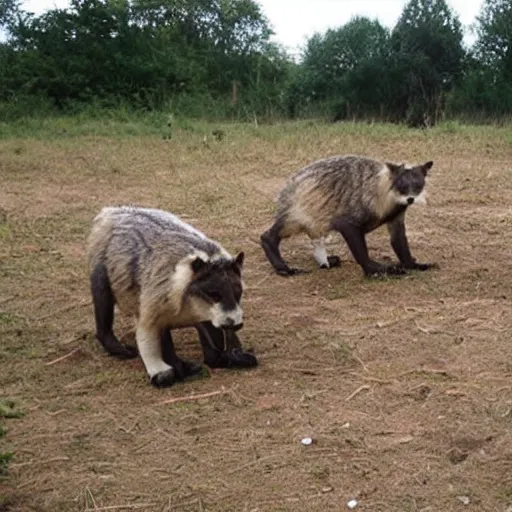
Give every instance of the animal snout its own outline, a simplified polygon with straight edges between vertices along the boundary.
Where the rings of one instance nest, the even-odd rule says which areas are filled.
[[[414,198],[412,197],[408,197],[407,202],[409,204],[413,204],[414,202]]]
[[[241,322],[237,324],[233,318],[227,318],[224,323],[223,328],[226,329],[236,331],[242,328],[243,326],[243,322]]]

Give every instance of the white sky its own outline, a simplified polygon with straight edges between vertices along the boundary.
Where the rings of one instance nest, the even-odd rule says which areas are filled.
[[[270,21],[276,34],[274,40],[283,44],[295,53],[298,47],[302,45],[309,36],[316,32],[324,32],[329,28],[339,27],[356,15],[362,15],[372,18],[377,18],[383,25],[391,27],[396,23],[407,0],[257,0],[262,6],[264,13]],[[482,0],[447,0],[449,4],[460,17],[462,24],[467,26],[473,23],[482,5]],[[32,12],[39,13],[52,7],[64,7],[68,4],[67,0],[26,0],[23,4],[24,9]],[[474,39],[470,33],[466,33],[465,41],[471,43]]]
[[[335,28],[344,24],[356,15],[362,15],[372,19],[377,18],[384,26],[391,27],[395,25],[405,5],[408,0],[258,0],[276,33],[273,39],[292,49],[304,44],[306,38],[317,32],[323,33],[329,28]],[[465,26],[471,25],[480,11],[483,0],[446,0],[450,7],[459,15],[461,23]],[[465,36],[466,43],[472,43],[475,39],[468,30]]]

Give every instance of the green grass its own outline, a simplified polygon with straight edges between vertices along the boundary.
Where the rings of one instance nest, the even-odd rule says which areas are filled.
[[[15,401],[2,399],[0,402],[0,418],[18,418],[23,417],[25,413],[21,410],[16,407]]]
[[[0,418],[21,418],[25,413],[16,408],[15,401],[2,399],[0,402]],[[13,452],[2,450],[0,452],[0,479],[3,479],[7,477],[8,467],[9,463],[14,456]],[[1,423],[0,426],[0,439],[5,437],[7,430]]]
[[[60,115],[50,114],[37,117],[22,117],[12,121],[0,123],[0,139],[21,139],[34,138],[44,140],[74,138],[83,136],[120,138],[127,137],[156,137],[166,140],[196,135],[202,139],[205,135],[210,136],[213,129],[222,129],[227,133],[235,134],[239,137],[255,137],[267,140],[290,138],[303,138],[312,135],[368,136],[374,139],[427,138],[453,134],[467,136],[484,136],[490,138],[499,137],[512,144],[512,122],[501,126],[487,125],[471,125],[455,120],[446,121],[428,130],[410,129],[403,125],[375,122],[355,122],[349,121],[332,124],[322,119],[312,119],[297,121],[281,121],[268,124],[262,123],[257,125],[253,122],[241,123],[214,122],[187,118],[175,114],[172,118],[172,128],[168,126],[169,112],[141,112],[125,109],[100,109],[93,106],[74,115]],[[17,146],[12,150],[17,154],[22,154],[26,149],[22,146]]]

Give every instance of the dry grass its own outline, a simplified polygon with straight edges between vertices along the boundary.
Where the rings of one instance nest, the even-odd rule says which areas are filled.
[[[512,345],[510,341],[512,283],[511,136],[506,130],[442,129],[427,133],[372,127],[328,127],[311,125],[249,129],[227,126],[225,141],[204,146],[201,133],[183,132],[169,142],[157,137],[90,137],[11,139],[0,142],[0,284],[0,385],[4,396],[14,400],[27,413],[21,418],[7,420],[9,448],[15,452],[8,481],[0,482],[0,510],[9,512],[130,510],[149,511],[310,511],[343,510],[350,499],[358,499],[360,511],[413,512],[470,510],[504,512],[512,507]],[[91,218],[102,205],[128,202],[173,210],[233,250],[247,251],[244,344],[255,349],[262,365],[252,371],[216,371],[209,377],[159,391],[149,386],[140,360],[123,362],[107,357],[95,340],[83,249]],[[424,261],[439,261],[441,270],[400,280],[366,281],[339,239],[333,238],[330,252],[342,254],[343,268],[287,279],[274,276],[256,241],[271,219],[274,195],[290,171],[318,157],[351,151],[389,159],[434,160],[428,207],[410,211],[407,227],[414,255]],[[284,245],[285,254],[293,264],[315,269],[310,246],[305,240],[294,240]],[[186,330],[177,334],[177,349],[188,358],[200,358],[195,332]],[[378,258],[393,257],[384,229],[368,237],[371,252]],[[160,404],[166,400],[203,394],[203,399]],[[129,322],[120,318],[118,332],[129,339]],[[311,447],[299,443],[304,435],[314,438]]]

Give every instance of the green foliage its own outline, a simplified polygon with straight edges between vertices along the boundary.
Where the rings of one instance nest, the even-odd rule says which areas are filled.
[[[234,81],[240,91],[231,108],[222,107],[224,116],[240,116],[251,110],[251,115],[272,112],[268,107],[279,103],[290,61],[280,48],[269,42],[270,28],[258,5],[251,0],[137,0],[131,3],[126,0],[72,0],[69,9],[54,9],[36,17],[22,12],[14,0],[0,0],[7,14],[1,19],[8,28],[10,38],[7,44],[0,45],[0,66],[5,72],[0,79],[0,110],[7,110],[7,117],[16,117],[18,109],[4,104],[24,105],[27,112],[35,98],[43,98],[62,111],[93,102],[109,108],[125,104],[146,110],[165,109],[183,95],[209,97],[216,103],[230,104]]]
[[[17,418],[22,417],[24,413],[16,409],[15,403],[11,400],[0,400],[0,418]],[[0,479],[6,478],[7,474],[8,464],[13,457],[13,453],[0,450]],[[0,439],[4,437],[7,431],[0,423]]]
[[[378,113],[383,99],[383,84],[385,80],[385,63],[389,56],[389,33],[377,20],[373,21],[366,18],[356,17],[339,29],[327,31],[325,35],[315,34],[308,42],[303,57],[303,63],[296,79],[299,84],[295,88],[302,103],[323,103],[329,105],[335,118],[349,117],[355,114]]]
[[[0,418],[19,418],[24,416],[24,412],[16,408],[15,402],[11,400],[0,400]]]
[[[464,77],[448,100],[449,114],[462,117],[478,118],[484,120],[509,117],[512,111],[512,3],[508,0],[485,0],[480,15],[477,20],[477,30],[478,38],[474,48],[468,55],[465,62]]]
[[[411,126],[421,125],[425,116],[429,116],[434,124],[441,117],[444,106],[445,94],[452,89],[462,72],[464,53],[462,42],[462,29],[459,21],[451,11],[444,0],[409,0],[392,34],[393,66],[403,77],[396,92],[397,108],[401,108],[401,117],[406,119]]]
[[[8,40],[0,43],[0,120],[8,122],[28,116],[42,118],[58,113],[74,114],[127,111],[155,111],[212,120],[262,121],[279,118],[321,117],[333,120],[366,118],[405,123],[411,126],[434,124],[448,115],[469,118],[488,116],[509,116],[512,109],[512,6],[508,0],[485,0],[477,25],[478,41],[473,49],[464,50],[460,22],[444,0],[408,0],[396,26],[390,31],[375,20],[358,16],[341,27],[311,37],[307,42],[300,63],[294,62],[279,45],[272,43],[269,23],[256,0],[72,0],[68,8],[50,10],[37,16],[23,11],[21,0],[0,0],[0,26]]]
[[[11,452],[0,452],[0,479],[5,477],[7,474],[8,465],[14,454]]]
[[[476,45],[476,51],[479,57],[479,61],[489,67],[496,75],[500,75],[506,78],[512,78],[512,3],[508,0],[485,0],[477,25],[478,41]]]

